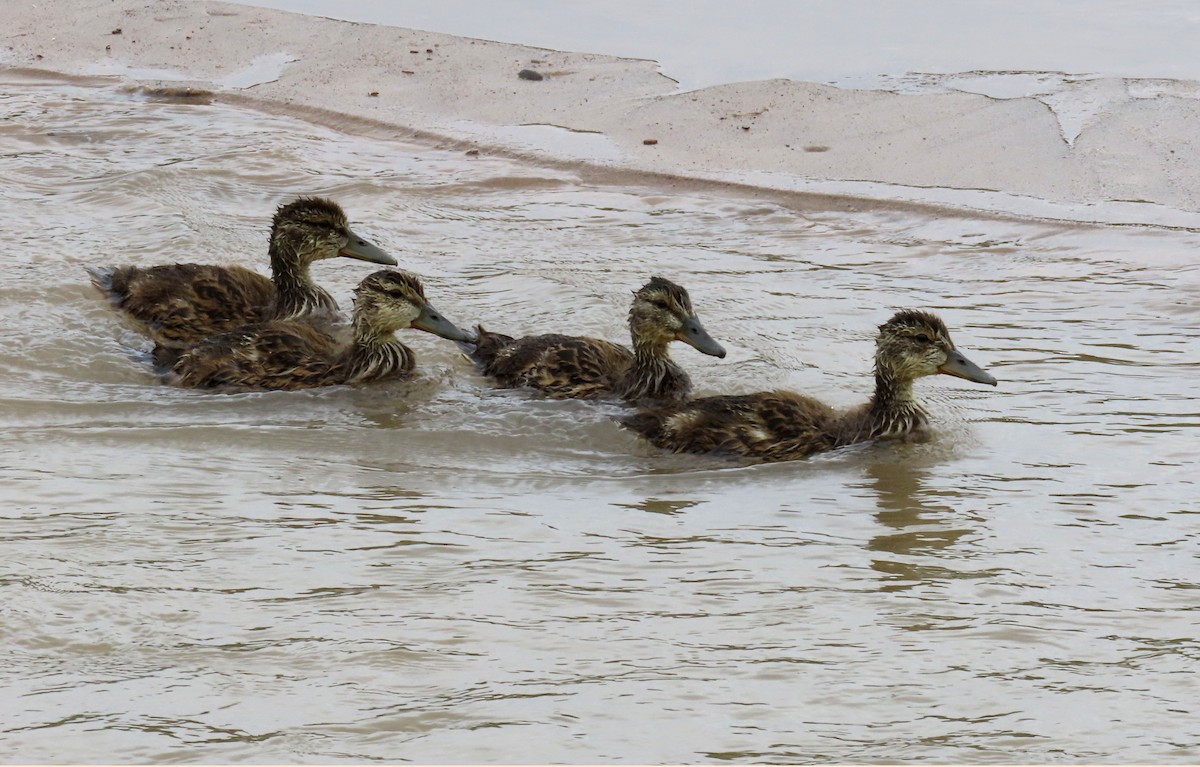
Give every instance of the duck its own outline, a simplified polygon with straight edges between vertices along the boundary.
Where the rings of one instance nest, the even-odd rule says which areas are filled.
[[[313,317],[268,320],[210,336],[180,355],[165,376],[167,381],[184,387],[238,391],[255,390],[293,390],[343,384],[358,384],[410,376],[416,364],[413,352],[393,335],[399,329],[413,327],[460,343],[474,338],[437,311],[425,298],[422,282],[416,275],[398,270],[380,270],[368,276],[356,288],[350,328],[335,329]]]
[[[530,335],[518,338],[488,331],[477,324],[473,343],[461,346],[482,373],[504,388],[530,388],[552,399],[579,399],[612,398],[643,404],[682,400],[691,393],[691,380],[687,373],[669,357],[669,344],[678,339],[705,354],[724,359],[726,350],[709,336],[695,313],[687,290],[664,277],[655,276],[634,293],[629,315],[632,349],[598,338],[557,334]]]
[[[920,310],[901,310],[879,328],[874,362],[875,392],[865,404],[842,413],[815,399],[792,391],[770,391],[739,395],[721,395],[698,398],[671,407],[645,408],[618,421],[657,448],[678,452],[717,454],[769,462],[796,460],[851,444],[876,440],[920,440],[929,432],[929,416],[913,394],[915,379],[935,374],[944,374],[995,387],[998,381],[958,351],[943,321],[933,313]]]
[[[394,267],[397,260],[353,231],[342,208],[327,197],[302,197],[278,207],[272,221],[268,251],[272,274],[271,279],[241,266],[183,263],[149,266],[89,267],[92,284],[145,335],[159,345],[155,359],[172,358],[171,347],[191,347],[206,337],[245,325],[270,320],[286,321],[316,312],[336,316],[339,308],[332,296],[313,281],[308,270],[313,261],[341,256]]]

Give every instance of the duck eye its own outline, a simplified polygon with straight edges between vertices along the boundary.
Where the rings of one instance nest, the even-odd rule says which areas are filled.
[[[665,311],[669,311],[671,309],[665,301],[660,299],[651,300],[651,304],[656,307]]]
[[[920,333],[915,337],[919,342],[926,343],[930,343],[931,339],[928,335],[924,333]]]

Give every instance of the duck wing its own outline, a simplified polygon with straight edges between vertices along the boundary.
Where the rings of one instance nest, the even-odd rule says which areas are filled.
[[[620,345],[598,339],[553,334],[517,338],[501,348],[484,367],[483,373],[494,378],[503,386],[535,388],[553,398],[591,398],[610,394],[614,384],[633,363],[633,354]]]
[[[346,344],[325,328],[304,321],[275,321],[249,325],[210,337],[177,358],[168,377],[170,381],[186,387],[244,390],[290,390],[341,383],[345,368],[344,361]]]
[[[89,269],[92,283],[110,298],[111,303],[134,322],[142,332],[158,343],[177,345],[194,344],[211,335],[263,320],[272,304],[276,293],[275,286],[269,278],[240,266],[221,266],[205,264],[169,264],[149,267],[127,266]]]
[[[792,460],[830,449],[836,445],[829,427],[836,421],[836,414],[831,408],[809,397],[786,391],[775,391],[741,395],[727,395],[699,398],[680,405],[642,410],[621,419],[622,425],[639,434],[657,447],[678,452],[711,453],[734,455],[770,461]]]

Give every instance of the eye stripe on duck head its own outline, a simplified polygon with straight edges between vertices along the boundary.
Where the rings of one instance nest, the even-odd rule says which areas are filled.
[[[275,214],[272,225],[274,229],[286,224],[314,226],[332,230],[341,231],[349,229],[349,223],[346,215],[340,205],[326,198],[316,197],[302,197],[290,202],[279,206]]]
[[[415,275],[393,270],[380,270],[363,279],[355,289],[353,318],[352,322],[358,342],[370,345],[393,342],[392,333],[409,326],[420,316],[427,305],[419,279]]]
[[[357,299],[368,295],[412,302],[422,305],[426,301],[422,283],[418,277],[412,273],[395,270],[380,270],[366,277],[354,290]]]
[[[302,197],[278,207],[273,219],[270,237],[273,266],[277,259],[282,270],[287,273],[285,265],[291,263],[305,265],[317,260],[352,254],[344,252],[347,244],[353,237],[346,214],[338,204],[325,198],[311,197]],[[375,256],[367,259],[383,263],[395,263],[394,260],[381,260]]]
[[[694,312],[689,295],[684,288],[660,276],[655,276],[634,294],[637,300],[646,302],[662,310],[673,313],[683,318],[693,316]]]
[[[915,310],[906,310],[897,313],[891,320],[881,326],[876,348],[876,373],[896,380],[907,379],[938,373],[945,374],[988,385],[997,386],[997,380],[961,353],[954,344],[944,323],[933,313]]]
[[[887,322],[879,326],[880,339],[891,338],[907,338],[923,343],[935,343],[949,349],[955,349],[954,344],[944,323],[938,316],[926,311],[918,310],[903,310],[898,312]]]

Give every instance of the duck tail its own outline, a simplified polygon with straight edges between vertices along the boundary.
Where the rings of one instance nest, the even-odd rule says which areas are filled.
[[[662,438],[666,414],[662,411],[658,410],[642,409],[630,415],[619,417],[618,421],[621,426],[638,434],[655,444]]]
[[[476,363],[481,369],[487,367],[495,358],[499,351],[512,342],[514,337],[503,334],[486,331],[482,325],[477,325],[474,331],[474,342],[458,342],[459,347],[467,357]]]
[[[85,269],[89,276],[91,283],[100,291],[110,295],[113,291],[113,284],[114,276],[117,270],[117,267],[100,267],[86,266]]]
[[[130,280],[134,271],[134,267],[96,267],[88,266],[84,268],[89,275],[91,283],[100,291],[105,294],[114,305],[119,307],[128,294]]]
[[[187,347],[159,342],[155,346],[151,353],[151,362],[156,371],[160,374],[166,374],[170,372],[181,357],[189,350]]]

